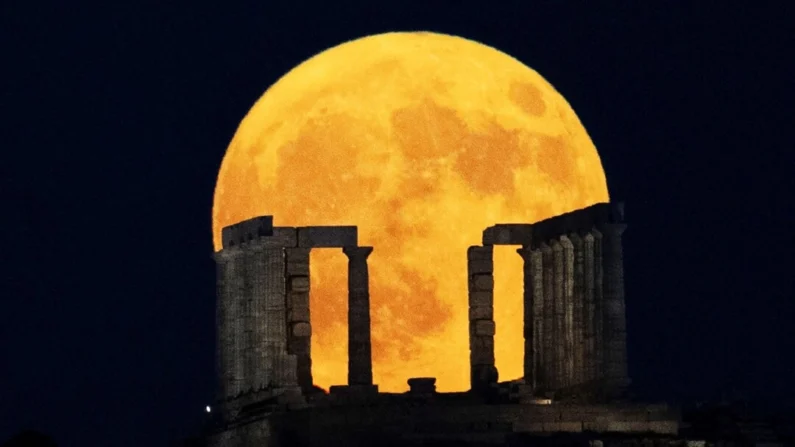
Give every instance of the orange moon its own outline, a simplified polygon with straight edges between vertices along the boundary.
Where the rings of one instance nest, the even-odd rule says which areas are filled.
[[[214,249],[221,250],[221,228],[258,215],[273,215],[275,226],[358,225],[360,244],[376,247],[369,258],[374,380],[382,391],[405,391],[408,377],[436,377],[440,392],[469,389],[468,313],[466,249],[480,243],[483,229],[496,223],[532,222],[609,200],[605,176],[596,148],[569,104],[545,79],[519,61],[489,46],[454,36],[423,32],[378,34],[341,44],[304,61],[270,87],[242,120],[223,159],[217,181],[212,212]],[[316,385],[323,387],[347,382],[347,260],[338,248],[312,251],[311,276],[312,371]],[[495,356],[501,380],[521,378],[523,360],[521,259],[513,247],[495,249]]]

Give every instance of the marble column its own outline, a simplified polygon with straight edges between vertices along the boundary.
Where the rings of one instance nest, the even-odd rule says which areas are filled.
[[[349,246],[342,248],[349,260],[348,285],[349,300],[348,305],[348,330],[349,334],[348,351],[348,385],[373,385],[372,370],[371,339],[369,293],[369,276],[367,259],[373,250],[372,247]]]
[[[280,246],[266,246],[262,251],[262,267],[258,272],[261,294],[258,305],[261,318],[261,331],[257,338],[263,353],[262,359],[257,362],[263,367],[264,371],[259,372],[262,388],[277,388],[292,387],[297,384],[296,373],[296,357],[287,353],[287,349],[289,329],[287,325],[287,305],[286,300],[287,290],[285,249]]]
[[[233,318],[232,325],[234,333],[234,355],[233,374],[234,382],[232,390],[234,396],[242,393],[245,389],[246,378],[245,361],[246,356],[245,345],[246,313],[247,302],[246,295],[246,267],[245,252],[241,252],[234,261],[236,277],[232,284],[231,292],[234,298],[231,306]]]
[[[573,306],[573,324],[574,328],[573,347],[573,381],[575,385],[579,385],[585,382],[584,351],[584,310],[585,268],[584,266],[585,258],[583,250],[585,246],[582,239],[576,232],[570,234],[569,237],[573,246],[574,258]]]
[[[565,235],[561,235],[559,239],[562,250],[563,260],[563,268],[562,272],[563,280],[563,295],[562,293],[564,311],[563,328],[564,362],[563,363],[564,372],[563,377],[564,386],[569,387],[575,385],[574,378],[574,334],[575,330],[574,323],[574,248],[570,239]]]
[[[543,321],[539,312],[543,307],[543,273],[541,267],[540,251],[531,249],[528,245],[516,250],[524,261],[523,268],[523,279],[524,283],[523,302],[524,316],[523,320],[524,328],[524,382],[534,393],[538,390],[543,388],[542,384],[543,379],[540,374],[540,366],[542,362],[541,335],[543,331],[542,325]]]
[[[543,375],[545,379],[545,391],[553,391],[557,386],[557,357],[555,329],[554,269],[553,249],[547,243],[543,243],[539,246],[542,257],[543,299],[543,362]]]
[[[601,381],[604,377],[604,360],[605,356],[604,337],[604,315],[603,310],[604,304],[603,285],[604,281],[603,270],[603,241],[602,233],[595,228],[590,231],[593,237],[594,285],[594,322],[595,360],[594,364],[595,370],[595,379]]]
[[[592,233],[588,232],[582,238],[583,243],[584,267],[584,305],[583,309],[584,331],[584,380],[589,383],[597,378],[596,330],[597,318],[594,298],[595,290],[594,237]]]
[[[618,393],[628,384],[626,353],[625,291],[624,284],[622,235],[627,225],[623,223],[600,224],[603,239],[604,291],[603,306],[604,372],[605,382],[611,392]]]
[[[285,250],[286,259],[287,295],[286,299],[287,311],[287,323],[291,330],[287,339],[287,349],[288,353],[296,356],[297,381],[302,390],[306,393],[312,391],[313,381],[311,369],[311,335],[310,312],[310,279],[309,275],[310,263],[310,254],[311,248],[289,248]]]
[[[553,322],[555,343],[554,341],[555,359],[555,390],[560,389],[566,386],[565,377],[565,314],[564,291],[564,257],[563,248],[558,241],[553,239],[550,244],[552,249],[553,271],[554,321]]]
[[[469,340],[470,346],[470,368],[471,389],[475,391],[483,391],[498,381],[498,373],[494,363],[494,344],[495,324],[493,320],[493,246],[472,246],[467,250],[468,269],[469,324],[470,328]]]

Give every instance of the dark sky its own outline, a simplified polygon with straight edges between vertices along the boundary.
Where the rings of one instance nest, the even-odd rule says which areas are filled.
[[[731,388],[757,400],[794,401],[795,295],[793,291],[795,158],[794,53],[792,2],[624,1],[492,1],[476,5],[463,1],[425,1],[437,6],[393,7],[377,1],[322,7],[306,2],[101,2],[60,2],[60,6],[24,1],[3,1],[0,10],[0,123],[2,221],[0,267],[0,442],[25,426],[49,433],[63,446],[162,446],[196,429],[213,394],[214,290],[210,214],[215,177],[223,155],[240,119],[267,87],[295,65],[323,49],[363,35],[396,30],[428,30],[460,35],[498,48],[537,70],[569,100],[599,148],[613,198],[625,199],[630,227],[625,236],[630,373],[640,394],[652,398],[703,398]]]

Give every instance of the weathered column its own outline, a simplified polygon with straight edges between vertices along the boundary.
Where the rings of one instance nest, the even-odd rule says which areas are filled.
[[[628,383],[626,356],[626,333],[624,279],[623,264],[622,234],[626,228],[626,223],[609,223],[600,225],[600,229],[603,235],[604,292],[603,317],[604,325],[603,332],[605,353],[604,358],[604,376],[610,392],[619,393]]]
[[[534,350],[534,355],[533,362],[535,373],[535,381],[534,394],[539,395],[549,390],[549,383],[544,366],[546,357],[544,345],[544,287],[543,264],[543,256],[541,250],[535,249],[531,251],[530,259],[531,277],[533,289],[532,293],[533,299],[533,324],[534,334],[533,338]]]
[[[373,249],[372,247],[349,246],[342,248],[349,260],[348,285],[349,300],[348,305],[348,324],[349,330],[348,353],[348,385],[373,385],[372,370],[370,314],[369,295],[369,276],[367,260]]]
[[[234,363],[232,367],[233,371],[232,375],[234,382],[232,385],[232,395],[237,395],[244,391],[246,379],[245,361],[246,355],[245,347],[246,311],[247,304],[246,289],[246,264],[245,253],[243,252],[234,259],[235,280],[232,283],[233,306],[231,306],[232,316],[232,325],[234,334],[233,353]]]
[[[277,388],[292,387],[297,384],[296,375],[296,357],[287,353],[287,340],[288,336],[286,295],[287,287],[285,274],[286,268],[285,250],[278,239],[265,242],[263,250],[263,268],[260,272],[262,296],[260,303],[260,312],[262,316],[261,332],[259,338],[264,355],[259,363],[264,366],[264,371],[260,373],[262,388]]]
[[[524,246],[516,251],[523,258],[523,302],[524,316],[523,320],[524,330],[524,382],[534,392],[538,389],[539,379],[540,351],[539,340],[540,330],[537,326],[540,322],[536,315],[538,302],[543,302],[542,290],[542,276],[540,271],[536,254],[529,246]]]
[[[596,352],[597,348],[596,333],[597,318],[594,298],[595,294],[595,274],[594,251],[594,235],[589,231],[583,238],[584,272],[584,349],[585,381],[589,382],[597,379],[597,364],[598,360]]]
[[[263,343],[266,330],[264,322],[264,302],[265,298],[264,279],[261,273],[265,267],[265,256],[263,250],[256,245],[246,250],[245,256],[246,274],[245,288],[247,293],[243,298],[247,303],[244,321],[245,327],[245,380],[244,390],[260,389],[264,384],[263,367],[265,366]]]
[[[563,302],[564,310],[563,331],[564,357],[564,386],[568,387],[574,385],[574,314],[574,256],[573,245],[569,238],[565,235],[561,235],[559,239],[563,254]]]
[[[601,381],[604,377],[604,355],[605,351],[604,342],[604,318],[603,309],[604,305],[603,294],[603,262],[602,239],[602,233],[595,228],[591,230],[593,237],[594,281],[594,320],[595,360],[595,378]]]
[[[579,385],[585,382],[584,351],[584,313],[585,265],[584,267],[585,257],[583,252],[584,246],[582,238],[576,233],[572,233],[568,236],[573,246],[574,256],[573,311],[574,338],[573,365],[574,363],[573,380],[575,385]]]
[[[472,246],[467,250],[469,305],[471,388],[475,391],[482,391],[498,381],[498,373],[494,363],[494,344],[495,324],[493,320],[493,246]]]
[[[553,249],[547,244],[542,242],[540,249],[542,256],[543,284],[544,303],[543,306],[543,326],[544,330],[543,337],[543,355],[544,363],[543,367],[545,380],[546,391],[553,391],[557,386],[557,355],[555,329],[554,269]]]
[[[235,340],[235,313],[236,297],[233,292],[236,281],[241,280],[238,276],[234,254],[240,254],[232,250],[227,250],[215,253],[217,295],[216,318],[217,325],[216,362],[218,385],[218,399],[222,400],[234,394],[235,386],[234,366],[236,361]]]
[[[553,252],[553,277],[554,315],[554,325],[556,360],[555,371],[556,369],[555,384],[555,389],[566,387],[565,374],[565,306],[564,295],[565,291],[564,282],[564,257],[563,248],[558,241],[553,239],[550,244]]]
[[[287,324],[291,328],[287,341],[287,352],[296,356],[297,372],[297,381],[302,390],[306,393],[312,391],[313,381],[311,367],[311,343],[310,302],[309,298],[310,288],[310,279],[309,275],[310,255],[311,248],[286,248],[287,301]]]
[[[243,341],[241,355],[243,359],[243,380],[241,388],[244,392],[257,389],[262,386],[263,346],[261,342],[264,331],[263,316],[264,318],[263,306],[264,294],[261,270],[264,266],[262,249],[255,243],[244,247],[244,266],[245,272],[243,286],[244,293],[241,297],[241,319],[243,326]]]

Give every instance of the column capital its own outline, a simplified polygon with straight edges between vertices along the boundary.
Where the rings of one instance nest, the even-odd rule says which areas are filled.
[[[352,261],[357,260],[366,260],[373,251],[373,246],[345,246],[342,250],[345,255]]]
[[[525,261],[529,261],[532,254],[532,253],[537,251],[532,249],[529,245],[523,245],[522,247],[516,250],[516,251]]]

